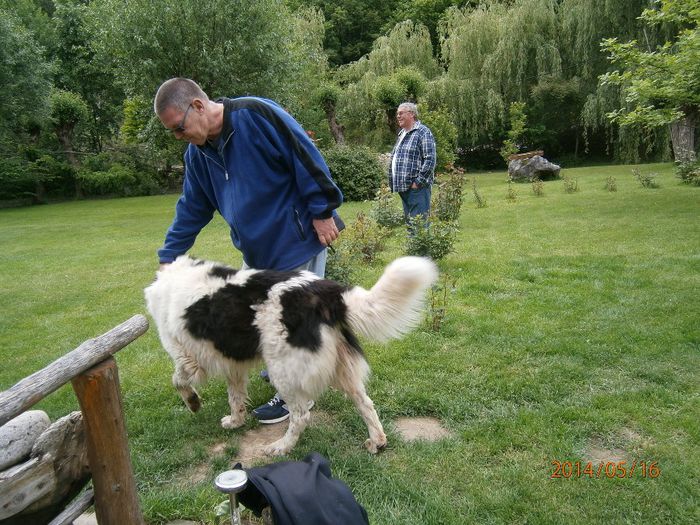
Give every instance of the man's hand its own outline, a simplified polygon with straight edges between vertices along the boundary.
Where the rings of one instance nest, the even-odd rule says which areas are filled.
[[[332,217],[325,219],[313,219],[313,226],[317,234],[319,240],[322,245],[327,247],[335,240],[339,237],[339,232]]]
[[[165,269],[170,263],[160,263],[158,271],[161,271]]]

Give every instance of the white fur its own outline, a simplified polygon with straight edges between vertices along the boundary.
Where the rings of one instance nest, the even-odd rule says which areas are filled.
[[[260,334],[260,347],[257,354],[265,363],[272,382],[290,409],[290,423],[286,435],[266,448],[266,453],[274,455],[286,454],[294,445],[310,419],[307,402],[316,399],[331,385],[345,392],[353,401],[368,427],[369,438],[364,444],[370,452],[375,453],[386,445],[386,437],[371,400],[364,389],[370,368],[363,356],[350,347],[338,328],[321,324],[321,347],[314,351],[295,347],[287,342],[287,332],[282,320],[283,308],[280,298],[286,290],[306,286],[319,277],[309,272],[300,272],[297,276],[274,285],[268,291],[266,300],[254,307],[254,323]],[[208,273],[219,263],[198,261],[183,256],[157,273],[157,280],[145,290],[147,307],[156,324],[162,344],[175,363],[173,384],[189,408],[195,412],[200,406],[200,400],[195,388],[209,377],[222,376],[228,381],[228,395],[231,414],[223,417],[221,423],[226,428],[236,428],[244,424],[249,369],[257,360],[237,361],[226,357],[208,341],[194,338],[185,327],[184,315],[187,308],[201,298],[212,294],[228,283],[243,284],[259,270],[241,270],[224,281]],[[369,291],[355,286],[342,294],[347,308],[347,323],[355,333],[372,340],[383,341],[403,335],[419,323],[426,291],[436,280],[438,275],[436,265],[428,259],[416,257],[403,257],[390,264],[376,284]]]

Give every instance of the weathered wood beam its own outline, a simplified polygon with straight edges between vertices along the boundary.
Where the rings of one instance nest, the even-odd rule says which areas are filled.
[[[69,381],[74,377],[114,354],[144,333],[148,328],[148,322],[144,315],[136,315],[102,335],[86,341],[74,350],[63,356],[41,370],[23,379],[7,390],[0,392],[0,427]]]
[[[94,500],[94,494],[93,490],[87,490],[79,496],[58,515],[53,520],[48,523],[48,525],[72,525],[74,521],[86,511],[92,504]]]
[[[144,520],[141,512],[130,457],[126,429],[124,421],[117,366],[114,357],[110,357],[73,379],[72,383],[82,411],[86,435],[87,450],[93,481],[96,514],[99,525],[144,525]]]

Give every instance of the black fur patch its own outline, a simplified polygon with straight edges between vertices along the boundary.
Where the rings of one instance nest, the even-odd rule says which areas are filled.
[[[186,329],[196,338],[211,341],[217,350],[227,357],[239,361],[244,361],[254,358],[259,349],[260,335],[253,323],[255,313],[251,307],[265,301],[270,287],[299,274],[295,272],[286,272],[264,271],[252,275],[243,285],[227,284],[212,294],[201,298],[187,308],[184,317]]]
[[[237,270],[231,268],[226,266],[220,265],[216,265],[209,271],[209,275],[213,277],[218,277],[223,279],[227,279],[229,277],[234,276],[237,272]]]
[[[362,354],[362,350],[357,339],[346,323],[347,307],[341,294],[349,288],[330,280],[317,280],[300,287],[284,292],[281,297],[282,313],[282,320],[288,333],[287,342],[294,346],[308,349],[312,351],[318,351],[321,342],[320,331],[321,323],[339,329],[351,347]]]

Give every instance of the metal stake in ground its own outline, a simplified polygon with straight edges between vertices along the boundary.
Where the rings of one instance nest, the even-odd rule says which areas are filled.
[[[238,493],[245,489],[247,482],[247,475],[245,471],[236,469],[223,472],[217,476],[214,482],[217,489],[223,493],[228,494],[230,503],[231,525],[241,525],[240,514],[237,498]]]

